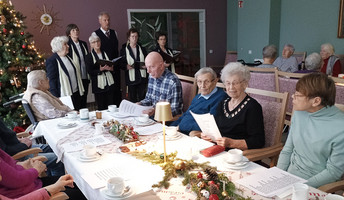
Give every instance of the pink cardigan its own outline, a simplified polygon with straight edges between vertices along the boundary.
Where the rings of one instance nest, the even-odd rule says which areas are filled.
[[[38,177],[38,171],[33,168],[29,169],[25,169],[21,166],[16,164],[16,161],[10,156],[2,150],[0,148],[0,172],[2,179],[0,182],[0,194],[10,198],[17,198],[30,193],[31,192],[42,188],[42,181]]]
[[[2,195],[0,195],[0,199],[3,200],[33,200],[31,199],[38,200],[49,200],[50,198],[50,197],[44,188],[40,188],[42,189],[36,190],[28,194],[21,197],[12,199],[13,198],[8,198]]]

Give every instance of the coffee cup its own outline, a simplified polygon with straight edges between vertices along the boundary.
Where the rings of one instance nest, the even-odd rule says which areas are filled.
[[[77,117],[77,111],[70,111],[72,112],[68,112],[65,116],[70,119],[73,119]]]
[[[80,109],[79,114],[80,112],[80,120],[84,121],[89,120],[89,110],[86,108],[82,108],[84,109]]]
[[[166,134],[168,137],[172,137],[177,135],[178,131],[177,133],[177,126],[168,126],[170,127],[166,127]]]
[[[228,152],[227,159],[226,157],[227,161],[227,162],[232,163],[236,163],[242,161],[243,157],[243,151],[239,149],[230,149]]]
[[[325,196],[325,200],[344,200],[344,197],[340,195],[334,194],[328,194]]]
[[[83,150],[84,148],[84,156],[89,157],[94,157],[96,155],[97,151],[95,146],[94,145],[88,144],[89,145],[84,145]]]
[[[101,124],[97,124],[93,125],[95,126],[95,131],[97,135],[101,134],[105,131],[105,127]]]
[[[117,106],[115,105],[109,105],[108,108],[109,111],[112,112],[118,112]]]
[[[149,119],[149,115],[147,114],[142,114],[137,118],[139,122],[143,123],[147,123]]]
[[[305,184],[301,183],[295,183],[294,185],[293,183],[292,194],[292,200],[304,200],[308,199],[308,194],[309,186]]]
[[[119,177],[113,177],[109,179],[108,178],[107,184],[107,188],[108,192],[109,192],[115,195],[119,195],[122,194],[125,187],[124,185],[124,181],[123,178]]]
[[[95,112],[96,116],[96,119],[102,119],[102,112],[101,111],[97,111]]]

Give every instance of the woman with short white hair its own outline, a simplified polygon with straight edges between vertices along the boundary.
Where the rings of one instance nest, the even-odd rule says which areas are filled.
[[[47,75],[49,79],[50,91],[55,97],[71,96],[74,107],[77,110],[81,109],[82,102],[82,97],[84,94],[84,90],[82,82],[81,75],[80,67],[77,67],[69,56],[67,56],[68,52],[69,52],[68,39],[66,36],[57,36],[52,39],[51,44],[53,55],[46,60],[46,65]]]
[[[323,64],[320,70],[322,72],[328,75],[330,75],[334,77],[338,77],[338,73],[339,75],[341,72],[341,65],[338,57],[334,55],[335,51],[333,46],[329,43],[326,43],[321,45],[321,49],[320,54],[323,61]]]
[[[64,117],[67,112],[72,111],[72,109],[62,103],[59,98],[56,97],[49,92],[49,81],[44,70],[35,70],[30,72],[27,76],[27,89],[24,94],[23,98],[28,102],[38,122],[39,121],[60,117]]]

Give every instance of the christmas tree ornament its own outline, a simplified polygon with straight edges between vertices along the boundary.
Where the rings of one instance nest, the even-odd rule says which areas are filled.
[[[225,185],[226,187],[226,182],[224,181],[220,181],[223,183],[223,187],[222,190],[223,190],[221,194],[223,195],[221,196],[227,197],[228,196],[228,192],[226,192],[225,187],[226,189]]]
[[[213,194],[209,196],[209,200],[219,200],[219,197],[215,194]]]
[[[209,191],[208,191],[204,189],[200,191],[202,192],[201,193],[203,196],[204,197],[208,199],[210,195]]]
[[[181,170],[185,169],[185,165],[184,161],[180,160],[175,160],[173,163],[173,164],[175,168],[175,169],[180,170]]]
[[[23,36],[24,34],[23,30],[20,34],[21,35]]]
[[[205,188],[206,185],[205,182],[201,181],[196,185],[201,189]]]
[[[7,33],[7,29],[6,28],[2,28],[4,29],[2,30],[5,35]]]
[[[204,178],[203,177],[202,173],[200,172],[197,173],[197,178],[200,179]]]
[[[22,48],[25,49],[26,47],[25,43],[24,45],[23,43]]]
[[[0,75],[3,75],[4,71],[3,69],[0,69]]]

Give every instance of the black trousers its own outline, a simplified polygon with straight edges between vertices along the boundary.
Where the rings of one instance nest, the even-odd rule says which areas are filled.
[[[84,108],[86,107],[82,107],[82,97],[86,95],[80,96],[80,95],[79,91],[76,92],[71,95],[73,96],[71,96],[74,108],[74,110],[81,110],[79,109]]]
[[[146,88],[147,84],[143,83],[142,84],[134,85],[130,85],[128,86],[129,100],[134,103],[138,102],[145,98],[146,90]]]
[[[104,110],[108,109],[108,105],[112,105],[116,103],[114,101],[116,93],[114,91],[114,85],[113,85],[108,88],[110,89],[104,92],[96,93],[95,94],[95,100],[97,105],[97,109],[100,110]]]

